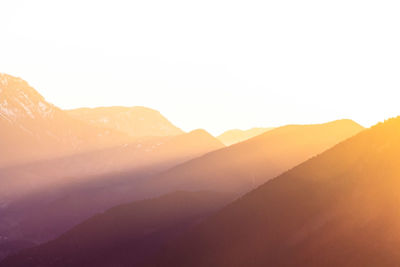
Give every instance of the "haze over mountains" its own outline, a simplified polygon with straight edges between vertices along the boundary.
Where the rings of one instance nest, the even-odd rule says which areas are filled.
[[[18,200],[13,202],[6,198],[7,207],[3,208],[3,218],[0,222],[6,225],[1,233],[7,236],[19,239],[23,238],[38,242],[42,242],[59,234],[86,217],[120,203],[152,197],[156,197],[168,193],[181,190],[195,191],[204,190],[230,193],[237,196],[246,192],[301,162],[319,153],[345,139],[363,130],[361,126],[349,120],[344,120],[318,125],[294,125],[281,127],[242,143],[218,150],[179,165],[161,173],[149,176],[148,170],[139,169],[122,173],[112,173],[108,175],[87,179],[83,176],[73,180],[53,179],[58,168],[50,172],[49,178],[43,178],[38,175],[26,178],[3,180],[9,187],[2,193],[6,196],[12,192],[12,186],[16,184],[16,192],[22,192],[24,196],[10,198]],[[186,147],[190,147],[198,142],[199,138],[189,138]],[[211,140],[205,132],[195,131],[193,136],[203,136]],[[156,163],[148,168],[154,172],[160,168]],[[49,168],[45,166],[57,166],[57,163],[44,164],[44,170]],[[199,147],[204,147],[212,142],[208,141]],[[171,146],[172,149],[186,146]],[[13,222],[13,227],[9,226],[9,221]],[[38,173],[45,173],[42,168]],[[32,191],[32,181],[35,186]],[[218,149],[218,142],[214,148]]]
[[[196,191],[201,190],[209,190],[229,193],[231,199],[250,190],[278,174],[319,153],[345,139],[363,130],[361,126],[349,120],[343,120],[320,125],[291,125],[275,129],[250,140],[225,148],[221,149],[185,163],[159,174],[149,177],[140,177],[139,173],[111,174],[112,180],[107,178],[75,187],[64,189],[68,193],[56,194],[67,196],[45,203],[32,201],[32,197],[24,201],[32,205],[28,205],[30,212],[26,212],[26,203],[20,208],[15,206],[8,209],[24,215],[23,219],[19,218],[22,222],[13,232],[26,233],[18,238],[35,238],[32,240],[39,240],[44,237],[34,235],[47,233],[47,238],[66,230],[85,216],[108,207],[125,201],[153,197],[180,190]],[[40,216],[36,216],[39,212],[35,212],[35,206],[40,207]],[[201,131],[194,132],[203,136],[208,135]],[[46,193],[41,191],[38,195],[42,198]],[[9,222],[11,217],[4,216]],[[214,209],[221,208],[217,204]],[[118,246],[125,246],[117,242]],[[124,249],[129,251],[129,247]],[[96,249],[94,253],[99,253]]]
[[[142,107],[112,107],[64,111],[49,103],[22,79],[0,74],[0,215],[0,261],[0,266],[175,266],[239,266],[397,266],[400,262],[400,218],[399,214],[400,166],[400,117],[392,119],[366,130],[352,120],[340,120],[314,125],[290,125],[274,128],[256,128],[246,131],[229,131],[216,138],[202,129],[186,133],[172,124],[157,111]]]

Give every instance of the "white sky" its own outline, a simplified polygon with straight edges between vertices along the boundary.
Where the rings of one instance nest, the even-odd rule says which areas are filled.
[[[229,128],[249,128],[255,126],[276,126],[291,123],[316,123],[342,118],[352,118],[366,127],[400,113],[400,1],[315,0],[235,1],[208,0],[196,1],[154,0],[132,1],[86,1],[0,0],[0,71],[23,78],[36,88],[47,100],[63,108],[121,105],[130,106],[142,105],[159,110],[174,123],[185,130],[204,128],[215,135]]]

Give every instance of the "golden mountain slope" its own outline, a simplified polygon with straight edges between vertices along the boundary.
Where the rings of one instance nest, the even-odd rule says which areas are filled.
[[[189,234],[170,249],[166,250],[154,266],[317,266],[400,266],[400,209],[400,117],[373,127],[341,143],[329,150],[270,181],[233,203]]]

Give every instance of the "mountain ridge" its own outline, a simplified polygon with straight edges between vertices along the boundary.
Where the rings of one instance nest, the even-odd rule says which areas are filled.
[[[163,252],[150,266],[328,266],[397,266],[400,261],[400,257],[395,248],[400,244],[398,206],[400,199],[398,195],[400,171],[400,138],[400,116],[378,124],[346,140],[271,180],[229,205]]]
[[[158,111],[150,108],[139,106],[130,107],[116,106],[110,106],[108,107],[84,108],[73,109],[71,110],[66,110],[67,114],[75,118],[90,124],[109,128],[122,132],[136,138],[155,136],[173,136],[185,133],[182,130],[175,126]]]

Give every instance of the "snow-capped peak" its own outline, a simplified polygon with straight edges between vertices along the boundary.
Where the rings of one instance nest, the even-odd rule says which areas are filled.
[[[46,102],[43,97],[23,80],[6,74],[0,74],[0,116],[10,121],[15,121],[21,118],[28,118],[32,119],[39,118],[47,118],[52,116],[55,110],[54,106]]]

